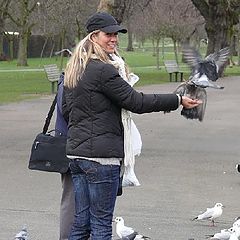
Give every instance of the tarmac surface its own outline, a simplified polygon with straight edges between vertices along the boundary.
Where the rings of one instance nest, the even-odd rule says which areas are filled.
[[[136,160],[135,171],[142,186],[125,188],[122,196],[117,198],[115,216],[122,216],[125,220],[125,224],[132,227],[153,240],[171,239],[182,240],[194,239],[196,240],[205,239],[207,234],[213,234],[221,229],[231,227],[235,217],[240,216],[240,174],[235,170],[235,165],[240,162],[240,129],[239,125],[240,113],[240,77],[222,78],[217,82],[226,87],[222,90],[208,89],[208,101],[204,121],[200,122],[196,120],[188,120],[180,115],[180,110],[166,114],[160,113],[153,113],[133,116],[136,124],[141,133],[143,143],[142,154]],[[31,240],[57,240],[59,235],[59,210],[61,191],[60,175],[56,173],[48,173],[28,170],[27,166],[32,142],[36,134],[41,131],[48,110],[54,96],[42,96],[42,98],[4,105],[0,105],[0,159],[1,163],[0,172],[0,240],[11,240],[25,223]],[[212,206],[217,202],[222,202],[226,207],[222,215],[217,221],[215,227],[210,227],[210,221],[191,221],[191,219],[207,208]],[[144,93],[161,93],[172,92],[179,83],[169,83],[162,85],[155,85],[138,88]],[[115,226],[113,224],[114,234],[116,240]]]

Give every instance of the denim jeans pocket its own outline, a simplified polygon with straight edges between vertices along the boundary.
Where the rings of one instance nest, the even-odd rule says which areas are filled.
[[[75,175],[73,174],[80,174],[85,172],[79,167],[78,160],[74,159],[72,160],[71,160],[69,165],[71,172],[71,174]]]

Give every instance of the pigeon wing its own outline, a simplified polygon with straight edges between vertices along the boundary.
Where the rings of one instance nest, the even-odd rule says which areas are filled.
[[[136,238],[134,237],[136,237],[138,233],[137,232],[133,232],[133,233],[127,236],[123,237],[122,236],[122,240],[135,240]]]
[[[193,48],[189,46],[184,45],[186,46],[183,47],[182,54],[183,52],[183,57],[186,62],[189,66],[193,68],[197,66],[202,60],[202,58],[198,51]]]
[[[125,226],[124,225],[120,231],[122,236],[122,237],[126,237],[134,233],[135,233],[134,229],[130,227]]]
[[[225,64],[229,57],[230,53],[230,49],[228,47],[224,48],[215,53],[208,55],[205,59],[210,61],[214,61],[216,65],[217,65],[219,69],[220,68]]]
[[[199,215],[198,214],[198,219],[201,219],[202,220],[211,218],[214,212],[214,209],[212,208],[207,208],[207,210],[203,213]]]

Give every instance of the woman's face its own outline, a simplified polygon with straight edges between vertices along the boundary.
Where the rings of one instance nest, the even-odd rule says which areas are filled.
[[[93,36],[93,41],[100,45],[107,53],[114,53],[116,49],[118,42],[118,33],[106,33],[101,31],[97,33]]]

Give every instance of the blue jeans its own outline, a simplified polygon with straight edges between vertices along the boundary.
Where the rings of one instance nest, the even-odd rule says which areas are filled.
[[[87,240],[91,235],[91,240],[112,240],[112,225],[113,213],[118,189],[120,172],[120,166],[114,165],[102,165],[96,162],[83,159],[75,159],[71,161],[70,166],[74,186],[75,196],[75,218],[70,235],[69,240]]]

